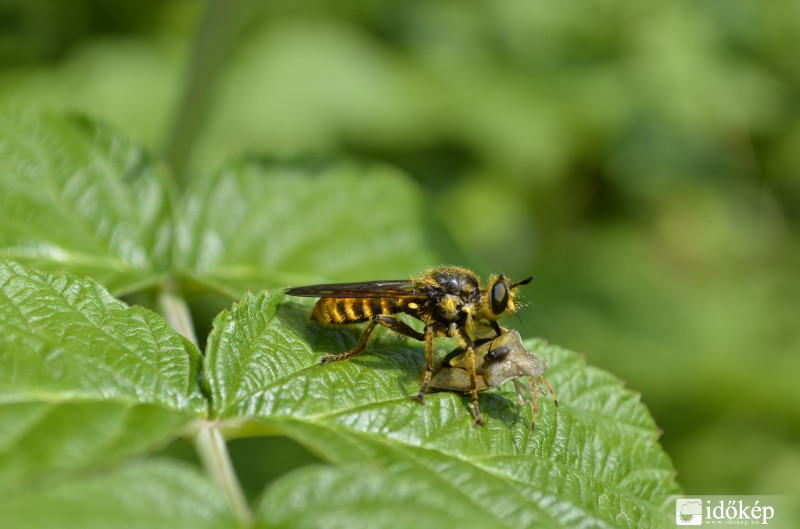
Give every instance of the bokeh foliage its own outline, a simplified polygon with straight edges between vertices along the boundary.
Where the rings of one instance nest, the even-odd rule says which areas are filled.
[[[190,135],[185,175],[198,175],[236,152],[254,150],[274,155],[315,152],[353,154],[395,163],[416,177],[426,191],[430,212],[454,235],[460,249],[452,258],[483,273],[500,271],[519,277],[535,273],[521,330],[591,354],[591,363],[607,367],[641,392],[666,434],[663,439],[688,493],[786,493],[800,491],[800,411],[796,373],[800,371],[800,330],[797,319],[800,213],[800,39],[797,2],[702,1],[648,2],[629,0],[556,4],[543,2],[362,1],[336,5],[320,2],[228,3],[230,11],[204,34],[208,46],[225,52],[217,70],[196,77],[211,80],[205,98],[187,99],[186,81],[205,5],[197,1],[133,2],[9,0],[0,4],[1,20],[14,30],[2,32],[0,100],[11,105],[32,101],[88,110],[137,135],[157,150]],[[188,132],[175,117],[186,101],[201,125]]]

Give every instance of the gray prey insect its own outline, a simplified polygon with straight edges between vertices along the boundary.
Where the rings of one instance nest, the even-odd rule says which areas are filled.
[[[520,406],[525,406],[525,396],[530,397],[532,404],[532,428],[534,427],[538,411],[538,394],[545,391],[537,384],[544,383],[557,406],[558,402],[553,389],[543,376],[547,367],[545,363],[527,350],[522,343],[519,332],[515,330],[505,330],[500,336],[480,343],[474,348],[478,392],[495,388],[508,381],[512,381]],[[441,367],[434,375],[431,381],[431,388],[435,390],[468,393],[472,390],[464,348],[457,348],[446,357]],[[529,377],[529,385],[522,382],[521,377]]]

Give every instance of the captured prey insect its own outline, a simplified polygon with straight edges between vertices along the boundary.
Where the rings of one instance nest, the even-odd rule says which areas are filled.
[[[478,378],[477,390],[482,391],[495,388],[509,380],[513,383],[520,407],[525,405],[524,393],[532,399],[532,420],[531,427],[533,430],[538,412],[538,394],[544,391],[537,383],[541,382],[547,387],[557,407],[558,402],[553,389],[543,376],[546,369],[546,364],[527,350],[522,343],[519,333],[515,330],[510,330],[493,339],[483,341],[475,346],[475,359]],[[431,388],[435,390],[449,391],[465,393],[471,390],[470,376],[466,366],[465,350],[460,348],[451,352],[445,359],[441,367],[434,375],[431,381]],[[529,376],[529,385],[518,379]]]
[[[419,277],[407,280],[393,280],[335,284],[326,284],[287,288],[287,294],[295,296],[319,297],[312,311],[312,319],[328,324],[347,324],[369,322],[355,347],[342,353],[323,356],[322,363],[348,359],[364,351],[371,334],[377,325],[383,325],[394,331],[425,343],[425,371],[419,392],[414,398],[422,403],[431,379],[434,362],[434,338],[444,336],[454,337],[465,350],[466,369],[470,376],[469,391],[472,397],[475,426],[483,423],[478,405],[477,375],[475,370],[473,344],[476,334],[489,332],[499,336],[504,332],[497,322],[501,314],[516,312],[515,295],[517,287],[529,283],[533,277],[514,283],[502,275],[492,276],[486,286],[482,286],[474,273],[465,268],[454,266],[442,266],[429,269]],[[401,312],[424,322],[423,332],[419,332],[397,317]]]

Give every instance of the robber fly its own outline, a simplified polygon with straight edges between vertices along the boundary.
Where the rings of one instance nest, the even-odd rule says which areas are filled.
[[[477,391],[493,389],[511,379],[514,386],[519,406],[525,406],[524,392],[532,400],[532,418],[531,427],[533,430],[538,412],[538,394],[543,391],[537,383],[542,383],[547,387],[557,407],[558,402],[553,389],[543,376],[547,367],[545,363],[527,350],[522,343],[519,333],[515,330],[510,330],[493,339],[484,340],[475,345],[475,356],[477,379]],[[464,393],[471,391],[471,381],[464,348],[458,348],[450,353],[445,359],[441,367],[433,376],[430,386],[433,390],[450,391]],[[521,377],[529,377],[529,385],[521,381]]]
[[[501,275],[491,277],[487,285],[482,287],[476,275],[468,269],[455,266],[433,267],[415,279],[315,285],[286,289],[288,295],[320,298],[314,306],[311,319],[330,324],[348,324],[369,322],[355,347],[343,353],[325,355],[321,363],[348,359],[364,351],[371,334],[377,325],[383,325],[394,331],[425,343],[425,371],[419,392],[414,398],[422,403],[430,382],[434,363],[434,337],[445,336],[456,338],[464,349],[470,381],[470,393],[472,397],[475,425],[482,425],[477,394],[477,378],[474,362],[473,338],[488,332],[498,336],[503,332],[497,321],[502,313],[513,313],[517,308],[514,301],[516,288],[530,282],[532,277],[516,283]],[[424,322],[423,332],[417,331],[396,316],[401,313],[407,314]]]

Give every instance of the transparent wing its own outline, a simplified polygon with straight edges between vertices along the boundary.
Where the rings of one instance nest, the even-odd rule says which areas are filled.
[[[374,281],[347,283],[323,284],[288,288],[285,292],[289,295],[303,297],[338,298],[385,298],[389,297],[400,298],[418,297],[422,294],[416,289],[410,280],[387,280],[383,281]]]

